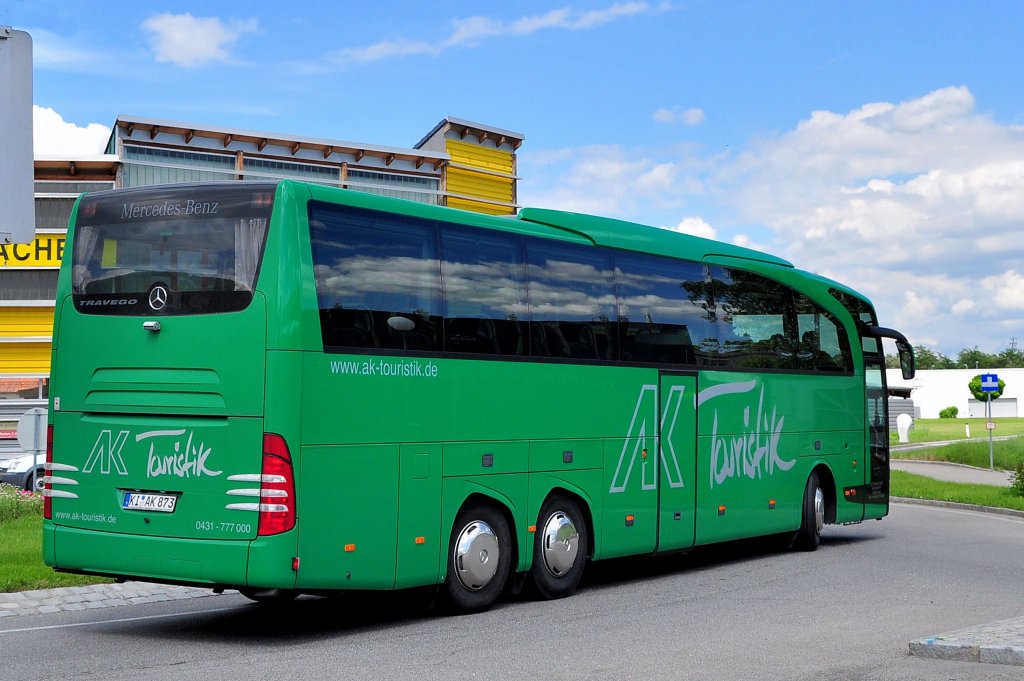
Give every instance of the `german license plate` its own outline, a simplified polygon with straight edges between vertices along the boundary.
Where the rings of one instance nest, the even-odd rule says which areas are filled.
[[[123,504],[123,508],[127,510],[151,511],[172,513],[175,509],[177,497],[174,495],[168,495],[130,492],[125,494]]]

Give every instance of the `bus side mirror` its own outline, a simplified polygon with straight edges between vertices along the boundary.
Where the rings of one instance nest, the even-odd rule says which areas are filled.
[[[908,380],[912,379],[915,374],[915,369],[913,348],[906,341],[897,341],[896,346],[897,346],[899,361],[903,379]]]
[[[904,380],[910,380],[915,376],[914,356],[913,349],[906,337],[899,332],[888,328],[876,326],[872,326],[867,328],[871,334],[877,338],[889,338],[895,341],[897,348],[902,376]]]

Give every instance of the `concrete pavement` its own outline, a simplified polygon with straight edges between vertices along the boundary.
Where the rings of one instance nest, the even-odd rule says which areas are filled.
[[[983,484],[1009,487],[1012,483],[1012,473],[1008,471],[992,470],[952,463],[932,461],[900,459],[892,459],[890,463],[892,469],[911,473],[949,482]]]
[[[993,663],[1024,666],[1024,616],[937,635],[909,642],[909,653],[913,656],[936,659]],[[1012,474],[1007,471],[994,471],[958,464],[930,461],[892,459],[891,468],[949,482],[983,484],[1009,487],[1012,483]],[[916,504],[918,500],[904,500]]]

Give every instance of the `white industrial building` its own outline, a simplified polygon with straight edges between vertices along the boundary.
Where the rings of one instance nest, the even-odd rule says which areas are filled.
[[[973,369],[919,370],[912,381],[904,381],[898,369],[887,370],[887,381],[891,390],[910,389],[910,399],[913,403],[913,413],[916,418],[938,418],[941,410],[951,406],[958,407],[958,418],[985,416],[985,404],[974,399],[967,385],[977,375],[994,373],[1006,384],[1002,396],[992,402],[992,414],[994,418],[1019,417],[1018,404],[1024,396],[1024,368],[1000,369]],[[893,398],[892,403],[900,403],[899,398]]]

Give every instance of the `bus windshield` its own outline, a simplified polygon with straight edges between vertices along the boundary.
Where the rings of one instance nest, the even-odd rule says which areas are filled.
[[[169,186],[158,191],[101,193],[84,196],[78,210],[73,261],[72,292],[76,308],[82,313],[114,315],[151,315],[200,314],[235,311],[245,308],[250,302],[260,264],[273,198],[274,185],[240,183],[202,186]]]

